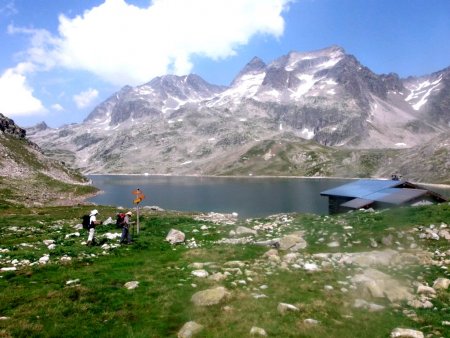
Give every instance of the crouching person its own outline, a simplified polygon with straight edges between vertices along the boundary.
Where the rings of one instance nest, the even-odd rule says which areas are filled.
[[[120,242],[122,244],[127,244],[131,243],[131,233],[130,235],[131,220],[132,212],[130,211],[128,211],[125,215],[124,219],[122,223],[122,234]]]
[[[95,244],[95,227],[100,224],[102,224],[102,222],[97,220],[97,215],[99,214],[98,210],[94,209],[95,210],[92,210],[89,216],[90,216],[89,225],[89,233],[87,243],[88,246]]]

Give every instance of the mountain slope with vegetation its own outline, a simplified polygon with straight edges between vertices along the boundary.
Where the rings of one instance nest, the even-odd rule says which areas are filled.
[[[5,205],[20,205],[27,206],[47,204],[55,205],[64,204],[71,205],[95,192],[96,188],[89,185],[89,181],[79,172],[68,167],[64,162],[60,162],[50,159],[42,153],[38,146],[27,139],[25,130],[15,125],[13,121],[0,114],[0,151],[1,155],[0,160],[0,204]]]
[[[277,176],[334,177],[356,178],[374,177],[387,178],[393,174],[397,174],[408,180],[426,183],[450,184],[450,156],[449,152],[450,138],[450,133],[446,133],[422,145],[409,149],[346,149],[321,145],[314,141],[301,139],[291,135],[285,135],[281,138],[260,141],[251,147],[241,152],[230,153],[224,161],[218,161],[203,168],[205,173],[216,175],[250,175],[258,176],[262,175]]]

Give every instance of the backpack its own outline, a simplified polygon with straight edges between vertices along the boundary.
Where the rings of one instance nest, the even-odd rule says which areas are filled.
[[[116,222],[116,226],[118,227],[122,227],[124,223],[125,213],[121,213],[117,214]]]
[[[81,216],[83,228],[87,230],[90,228],[90,215],[86,215],[88,214]]]

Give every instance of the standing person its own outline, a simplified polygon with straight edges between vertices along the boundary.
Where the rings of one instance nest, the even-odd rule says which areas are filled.
[[[97,218],[96,218],[99,213],[98,210],[94,209],[95,210],[92,210],[89,216],[90,216],[89,223],[89,232],[87,244],[89,246],[95,243],[95,229],[96,225],[102,224],[102,222],[97,220]]]
[[[127,244],[131,243],[131,237],[130,233],[131,221],[132,212],[130,211],[128,211],[125,215],[122,225],[122,234],[120,242],[120,244]]]

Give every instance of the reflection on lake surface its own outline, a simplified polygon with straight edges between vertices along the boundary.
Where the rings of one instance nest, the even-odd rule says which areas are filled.
[[[321,191],[349,182],[349,179],[297,178],[255,177],[202,177],[111,175],[94,175],[88,177],[93,180],[93,185],[105,192],[89,200],[97,204],[122,206],[128,208],[132,207],[134,196],[131,192],[138,188],[147,196],[141,205],[155,205],[167,210],[214,212],[226,213],[237,212],[240,217],[261,217],[279,213],[299,212],[320,214],[324,215],[328,213],[328,199],[319,195]]]

